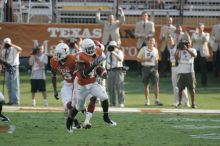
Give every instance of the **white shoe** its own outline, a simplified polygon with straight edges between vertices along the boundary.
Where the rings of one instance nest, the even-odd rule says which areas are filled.
[[[82,128],[80,123],[79,123],[77,119],[74,119],[72,125],[72,129],[81,129]]]
[[[117,126],[117,123],[115,121],[111,120],[111,124],[110,122],[109,125],[115,127],[113,126]]]
[[[108,116],[103,116],[103,120],[108,124],[111,126],[117,126],[117,123],[109,118]]]
[[[123,104],[118,105],[123,108],[124,107],[126,106]]]
[[[84,122],[83,127],[83,128],[88,129],[90,129],[92,126],[92,124],[88,122]]]
[[[150,104],[151,103],[146,101],[144,104],[145,106],[149,106]]]
[[[9,122],[11,120],[9,118],[1,114],[0,115],[0,121],[5,122]]]

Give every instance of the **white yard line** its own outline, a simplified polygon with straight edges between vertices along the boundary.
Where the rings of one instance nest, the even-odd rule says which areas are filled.
[[[156,108],[124,108],[110,107],[109,111],[112,112],[129,113],[137,113],[141,112],[148,113],[186,113],[203,114],[220,114],[220,110],[201,109],[174,109]],[[54,107],[27,107],[9,106],[4,106],[4,111],[7,112],[62,112],[63,110],[62,108]],[[97,106],[95,110],[99,112],[102,112],[102,108]]]

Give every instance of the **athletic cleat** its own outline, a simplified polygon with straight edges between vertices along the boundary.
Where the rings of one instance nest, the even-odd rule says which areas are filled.
[[[10,121],[9,118],[1,114],[0,115],[0,121],[5,122],[9,122]]]
[[[191,107],[192,108],[194,109],[198,107],[194,104],[192,104]]]
[[[83,128],[88,129],[90,129],[92,126],[92,124],[88,122],[89,123],[85,123],[84,121]]]
[[[179,102],[176,106],[176,108],[182,108],[182,104],[180,103]]]
[[[103,116],[103,120],[111,126],[116,126],[118,124],[116,122],[112,120],[107,116]]]
[[[163,103],[159,102],[160,101],[155,101],[155,105],[158,106],[163,106]]]
[[[77,119],[74,119],[72,125],[72,129],[81,129],[82,128],[80,123],[79,123]]]
[[[73,119],[69,117],[68,117],[66,121],[66,127],[68,132],[71,133],[73,132],[72,125],[73,127]]]

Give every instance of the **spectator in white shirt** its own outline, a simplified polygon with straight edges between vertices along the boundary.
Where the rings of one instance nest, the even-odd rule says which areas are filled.
[[[189,90],[191,97],[191,108],[196,108],[195,101],[195,82],[196,82],[194,70],[194,59],[196,58],[197,54],[196,50],[193,48],[191,48],[190,41],[191,40],[182,40],[177,47],[176,59],[178,62],[179,63],[178,68],[178,78],[177,85],[179,89],[179,102],[178,107],[180,107],[182,103],[181,104],[182,98],[182,91],[187,87],[188,91]]]
[[[29,65],[32,66],[31,79],[31,84],[32,102],[32,106],[36,106],[36,102],[35,95],[37,91],[42,92],[43,98],[43,104],[44,106],[48,106],[47,96],[46,87],[46,83],[45,66],[46,66],[48,62],[48,58],[47,55],[44,54],[44,47],[43,45],[41,46],[33,49],[32,55],[30,57],[29,61]]]
[[[19,70],[19,54],[21,53],[22,49],[22,48],[12,43],[11,39],[9,38],[5,38],[3,41],[3,47],[1,53],[1,57],[2,59],[13,67],[13,71],[12,72],[6,68],[5,71],[6,84],[7,86],[9,98],[9,102],[5,104],[10,105],[19,105],[20,103],[20,87]]]

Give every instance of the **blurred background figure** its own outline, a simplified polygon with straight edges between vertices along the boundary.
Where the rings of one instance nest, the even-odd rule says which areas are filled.
[[[179,24],[177,26],[176,24],[176,29],[172,37],[174,38],[174,42],[176,46],[183,38],[184,34],[182,26]]]
[[[150,105],[149,92],[149,86],[150,80],[154,88],[155,104],[156,106],[160,106],[164,105],[159,101],[159,81],[158,64],[159,54],[157,48],[154,47],[156,42],[155,41],[155,40],[152,36],[148,41],[147,46],[142,47],[137,56],[137,61],[139,61],[141,63],[142,67],[142,77],[144,85],[144,91],[146,102],[145,100],[145,105],[148,106]]]
[[[116,95],[114,94],[117,94],[118,99],[118,103],[120,107],[124,107],[125,98],[124,83],[124,73],[123,68],[124,54],[122,50],[118,47],[116,42],[115,41],[111,41],[108,46],[107,48],[106,59],[107,60],[106,65],[107,70],[108,74],[107,83],[107,87],[110,100],[110,105],[112,106],[116,106]]]
[[[7,88],[8,89],[9,101],[9,102],[5,104],[10,105],[19,105],[20,103],[20,87],[19,70],[19,54],[21,53],[22,49],[22,48],[12,43],[11,39],[9,38],[5,38],[3,41],[3,47],[1,53],[2,56],[1,57],[3,60],[13,67],[13,71],[12,72],[6,68],[5,71],[5,76]]]
[[[120,14],[121,15],[119,20],[115,20],[115,19],[114,15],[110,14],[108,17],[108,21],[102,21],[101,18],[101,14],[100,10],[97,12],[96,17],[96,22],[102,25],[103,25],[103,29],[102,42],[104,45],[105,46],[107,46],[110,41],[115,41],[118,45],[119,47],[121,44],[121,40],[119,30],[121,25],[125,22],[125,18],[124,13],[122,8],[119,8],[118,10]]]
[[[216,77],[220,77],[220,16],[216,19],[218,19],[218,24],[214,25],[212,29],[211,37],[212,41],[211,45],[213,53],[213,66],[214,76]]]
[[[68,46],[69,44],[69,48],[70,54],[76,54],[82,51],[81,49],[82,39],[81,37],[75,37],[77,38],[73,37],[70,39]]]
[[[47,94],[46,89],[46,81],[45,68],[48,62],[48,58],[47,55],[44,54],[44,47],[42,44],[41,46],[34,48],[33,49],[32,53],[29,60],[29,65],[32,66],[31,77],[31,84],[32,102],[32,106],[36,106],[36,101],[35,96],[37,92],[37,91],[42,92],[43,100],[44,98],[43,103],[44,106],[48,106]]]
[[[184,39],[178,44],[176,54],[176,58],[178,62],[178,67],[177,71],[178,75],[177,84],[179,91],[179,102],[177,106],[177,107],[181,107],[182,105],[182,98],[183,90],[187,87],[188,91],[189,90],[191,97],[191,108],[196,108],[195,99],[195,89],[196,81],[194,69],[194,59],[196,58],[197,54],[197,50],[191,47],[189,35],[186,33],[184,37],[189,39]]]
[[[209,33],[204,32],[204,27],[205,27],[203,23],[199,23],[196,31],[193,33],[191,38],[192,42],[192,47],[196,49],[197,53],[197,58],[195,60],[195,70],[196,72],[200,71],[201,75],[201,84],[204,86],[208,85],[207,84],[207,58],[210,57],[209,48],[208,49],[208,44],[210,36]]]
[[[168,47],[167,45],[170,54],[170,58],[169,61],[170,59],[171,71],[171,77],[173,89],[174,97],[174,105],[177,106],[179,102],[179,96],[178,94],[179,90],[177,86],[178,69],[178,63],[176,59],[176,56],[177,46],[174,41],[174,39],[171,35],[169,37],[168,35],[167,42]],[[186,107],[190,107],[190,105],[188,97],[188,92],[186,87],[183,91],[182,98],[182,103],[184,103],[188,106]]]
[[[147,11],[143,11],[141,15],[141,20],[136,23],[135,28],[135,32],[134,34],[137,39],[137,43],[136,46],[138,50],[139,52],[141,48],[147,45],[146,42],[147,41],[149,37],[153,37],[155,32],[155,29],[154,22],[150,21],[149,18]],[[140,76],[141,74],[141,63],[139,62],[137,62],[137,71]]]
[[[173,19],[172,17],[168,17],[166,20],[167,24],[162,26],[161,28],[160,35],[160,40],[162,44],[161,45],[161,54],[160,69],[161,67],[160,72],[160,76],[162,77],[166,77],[167,75],[167,71],[170,70],[169,57],[169,52],[167,48],[167,39],[169,35],[174,36],[174,31],[175,33],[176,28],[173,24]]]

